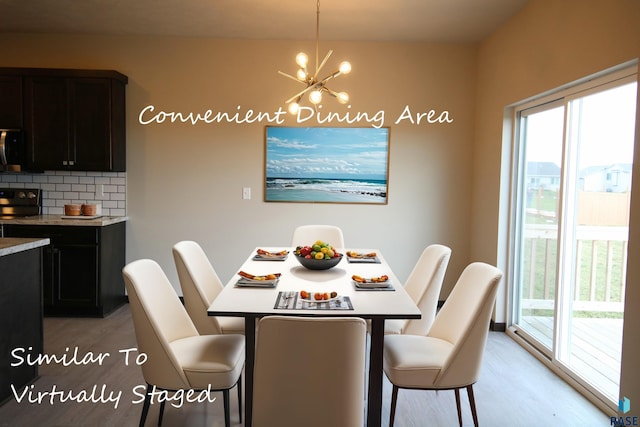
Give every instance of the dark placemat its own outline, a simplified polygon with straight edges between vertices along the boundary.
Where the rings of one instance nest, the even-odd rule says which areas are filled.
[[[282,256],[265,257],[263,256],[255,255],[252,259],[252,260],[257,261],[283,261],[287,259],[288,255]]]
[[[278,278],[274,280],[256,281],[244,280],[241,278],[236,282],[235,287],[263,288],[272,288],[276,287],[280,279]]]
[[[274,309],[289,310],[353,310],[353,306],[349,296],[339,296],[335,299],[330,301],[307,301],[300,298],[298,292],[280,291],[275,301]]]

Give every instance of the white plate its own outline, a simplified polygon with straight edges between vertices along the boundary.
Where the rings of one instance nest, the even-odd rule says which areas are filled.
[[[299,300],[304,302],[311,303],[328,303],[332,301],[334,301],[342,297],[339,295],[333,298],[331,298],[327,300],[315,300],[313,296],[314,293],[311,293],[310,298],[311,299],[306,299],[299,296]]]
[[[257,252],[255,256],[258,257],[270,258],[275,257],[286,257],[289,253],[289,251],[283,250],[279,251],[278,251],[266,253],[259,253]],[[286,253],[280,253],[284,251]]]
[[[278,280],[278,278],[274,279],[254,279],[243,277],[241,276],[239,280],[240,282],[251,283],[256,283],[260,284],[261,283],[274,282]]]
[[[280,278],[279,274],[273,273],[269,273],[274,275],[277,277],[274,279],[254,279],[240,275],[239,274],[240,278],[239,281],[240,281],[248,283],[255,283],[274,282],[276,281]],[[270,274],[265,274],[261,277],[265,277],[269,275]],[[254,275],[254,277],[257,276],[261,276],[259,275]]]
[[[377,260],[377,253],[360,253],[352,251],[346,251],[345,254],[349,260]]]

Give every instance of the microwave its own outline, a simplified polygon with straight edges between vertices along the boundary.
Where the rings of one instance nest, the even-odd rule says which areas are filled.
[[[0,172],[19,172],[24,170],[26,162],[26,149],[23,132],[22,130],[14,129],[0,129]]]

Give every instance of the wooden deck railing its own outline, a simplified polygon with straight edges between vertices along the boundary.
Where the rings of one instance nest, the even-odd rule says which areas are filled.
[[[580,254],[575,261],[575,273],[573,310],[581,311],[596,311],[619,312],[623,311],[627,256],[628,227],[577,226],[575,238],[577,243],[575,253]],[[553,225],[526,225],[525,230],[525,245],[530,246],[528,266],[538,266],[522,273],[528,276],[521,278],[529,285],[524,287],[521,302],[521,309],[552,309],[555,290],[557,239],[557,227]]]

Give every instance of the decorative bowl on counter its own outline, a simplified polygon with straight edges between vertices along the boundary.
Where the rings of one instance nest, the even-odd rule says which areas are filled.
[[[89,216],[95,216],[97,213],[97,205],[95,204],[82,204],[81,209],[82,215]]]
[[[68,204],[64,205],[64,211],[66,216],[80,216],[81,214],[81,205],[79,204]]]

